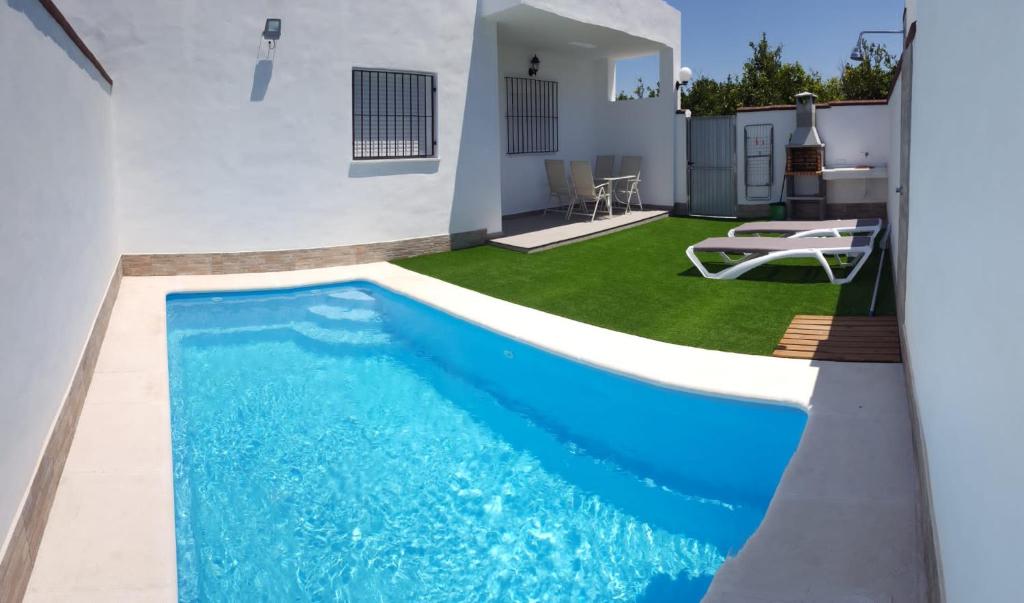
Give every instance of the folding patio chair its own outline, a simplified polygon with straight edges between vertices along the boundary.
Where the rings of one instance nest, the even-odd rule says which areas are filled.
[[[621,161],[619,172],[619,176],[629,176],[629,180],[621,180],[615,181],[615,192],[619,194],[613,196],[615,202],[625,207],[626,211],[630,211],[634,201],[642,212],[643,206],[639,191],[640,175],[642,158],[638,156],[624,156]],[[624,201],[617,198],[620,194],[625,197]]]
[[[615,156],[601,155],[603,156],[597,156],[596,164],[594,170],[594,176],[597,180],[601,180],[603,178],[611,178],[614,174]]]
[[[592,222],[596,217],[596,213],[603,203],[607,208],[609,216],[611,215],[610,184],[607,182],[595,185],[589,161],[572,161],[570,166],[572,177],[572,198],[569,209],[566,214],[566,220],[573,215],[588,215]],[[588,204],[592,204],[592,209],[588,209]],[[577,207],[583,210],[577,211]]]
[[[544,214],[551,210],[561,210],[561,208],[571,205],[572,194],[565,170],[565,165],[563,160],[553,160],[549,159],[544,161],[549,189],[549,202],[554,202],[554,205],[544,208]]]

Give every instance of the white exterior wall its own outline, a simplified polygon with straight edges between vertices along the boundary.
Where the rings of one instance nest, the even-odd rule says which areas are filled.
[[[795,110],[767,110],[765,111],[740,112],[736,114],[737,201],[738,205],[753,205],[767,203],[763,201],[747,201],[744,148],[745,126],[752,125],[771,124],[773,128],[774,143],[773,150],[773,175],[770,202],[780,201],[786,162],[786,153],[785,148],[790,136],[795,129]],[[822,111],[818,109],[819,117]]]
[[[667,47],[660,52],[660,70],[661,96],[653,99],[636,99],[632,101],[605,102],[597,130],[599,137],[597,144],[598,154],[613,154],[621,157],[625,155],[640,155],[643,159],[641,178],[641,195],[645,204],[669,207],[685,200],[685,186],[680,192],[675,189],[675,169],[685,170],[685,157],[676,156],[675,122],[678,99],[674,86],[675,77],[680,65],[677,51]],[[607,84],[610,95],[616,90],[614,78]]]
[[[502,212],[507,215],[549,207],[549,194],[544,165],[546,159],[565,160],[568,175],[570,160],[587,160],[593,165],[598,155],[615,155],[617,168],[623,156],[637,155],[643,158],[641,196],[645,203],[670,207],[676,201],[675,166],[679,159],[675,153],[675,95],[615,102],[608,99],[609,91],[614,89],[612,59],[578,58],[544,51],[539,79],[559,82],[559,151],[555,153],[506,154],[507,129],[502,117],[501,128]],[[502,44],[499,48],[502,87],[506,76],[526,77],[525,68],[534,51],[523,47]],[[663,54],[669,69],[674,67],[673,50],[666,50]],[[501,93],[500,114],[505,115],[505,95]],[[685,180],[681,195],[685,197]]]
[[[121,224],[126,253],[240,251],[319,247],[403,239],[479,229],[500,230],[496,26],[477,17],[477,0],[434,2],[365,2],[250,0],[124,2],[120,0],[63,0],[62,9],[118,82],[115,106]],[[351,68],[384,68],[437,73],[437,160],[352,162]],[[256,78],[257,46],[267,17],[283,18],[282,34],[263,101],[250,101]]]
[[[489,15],[517,6],[527,6],[587,24],[606,28],[623,32],[649,40],[670,48],[678,49],[680,33],[680,12],[662,0],[481,0],[483,14]]]
[[[4,294],[0,326],[0,548],[33,474],[51,427],[66,394],[119,257],[114,206],[110,87],[36,0],[11,0],[0,4],[0,71],[5,79],[0,89],[0,113],[4,125],[0,145],[0,181],[3,185],[0,225],[0,290]]]
[[[678,62],[679,12],[662,2],[635,3],[531,0],[399,2],[240,0],[127,3],[117,0],[63,0],[62,9],[119,83],[115,104],[120,223],[126,253],[176,253],[286,249],[356,244],[485,229],[496,233],[501,227],[503,181],[523,188],[509,191],[505,213],[544,206],[543,164],[524,167],[504,157],[501,75],[508,70],[498,59],[497,24],[483,15],[521,4],[593,27],[611,28],[665,47],[668,53],[661,70],[669,91]],[[438,159],[371,163],[351,160],[351,69],[356,66],[436,73],[438,78]],[[673,94],[660,99],[657,112],[607,106],[600,116],[600,95],[591,103],[566,107],[562,137],[565,157],[592,157],[603,150],[594,142],[613,139],[622,145],[606,152],[644,154],[647,200],[670,205],[673,200]],[[263,100],[250,100],[258,87],[257,49],[266,17],[283,18],[282,34]],[[595,111],[589,134],[578,135],[569,113]],[[545,53],[541,78],[558,72],[558,55]],[[519,56],[508,62],[518,74],[525,65]],[[579,78],[573,71],[564,71],[567,81]],[[597,126],[611,121],[607,132]]]
[[[885,105],[836,105],[818,107],[816,112],[817,128],[825,146],[825,167],[850,167],[860,165],[883,166],[888,164],[890,156],[890,121],[889,108]],[[747,201],[746,194],[744,143],[744,129],[746,125],[772,124],[774,128],[774,172],[771,201],[779,201],[785,172],[786,153],[785,148],[795,128],[795,110],[740,111],[737,115],[737,192],[739,204],[761,204],[765,201]],[[887,179],[828,181],[828,200],[829,204],[850,203],[886,203],[887,197]]]
[[[900,187],[901,177],[901,130],[902,74],[896,82],[887,107],[889,112],[890,125],[889,136],[888,186],[886,197],[887,205],[887,219],[889,226],[889,234],[891,257],[898,258],[901,243],[899,230],[900,212],[900,194],[896,191]],[[899,262],[894,261],[890,263],[895,275],[900,269]]]
[[[912,377],[927,454],[932,503],[946,600],[1007,602],[1020,600],[1020,543],[1024,538],[1024,462],[1024,407],[1020,375],[1024,360],[1023,281],[1017,271],[1024,209],[1020,191],[1020,140],[1024,139],[1024,123],[1006,113],[1024,94],[1024,81],[1007,68],[1024,61],[1024,41],[1018,33],[1024,18],[1024,4],[1016,0],[990,0],[983,11],[971,0],[936,0],[918,5],[918,27],[914,48],[909,218],[905,325]],[[964,74],[970,85],[954,85],[949,74]]]
[[[569,161],[586,159],[593,162],[597,152],[597,134],[595,130],[601,106],[606,103],[603,83],[606,60],[579,58],[544,51],[541,72],[536,79],[558,82],[559,107],[558,134],[559,149],[557,153],[535,153],[511,155],[507,153],[506,101],[504,90],[506,76],[527,77],[526,68],[535,51],[518,46],[501,45],[499,49],[501,76],[500,114],[501,184],[502,214],[506,215],[541,209],[550,206],[544,159],[560,159],[565,161],[568,175]]]

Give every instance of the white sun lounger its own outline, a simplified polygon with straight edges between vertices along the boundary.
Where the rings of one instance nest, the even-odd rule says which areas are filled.
[[[825,220],[817,221],[779,221],[751,222],[732,229],[728,232],[729,237],[745,235],[778,235],[790,238],[821,237],[838,237],[846,235],[867,235],[874,239],[882,229],[882,220],[877,218],[868,219]]]
[[[855,236],[851,237],[821,237],[799,238],[759,237],[726,237],[710,238],[689,247],[685,254],[705,278],[720,280],[734,279],[759,266],[777,260],[792,258],[817,258],[832,284],[843,285],[853,280],[870,255],[875,241],[870,237]],[[716,273],[710,273],[701,261],[697,258],[696,253],[741,254],[745,256],[732,266]],[[828,256],[856,256],[855,261],[848,275],[843,278],[837,278],[827,260]]]

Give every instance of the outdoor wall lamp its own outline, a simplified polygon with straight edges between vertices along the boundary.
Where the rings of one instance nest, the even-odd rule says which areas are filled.
[[[536,54],[535,54],[530,61],[530,67],[528,71],[529,76],[533,77],[537,75],[539,71],[540,61]]]
[[[282,26],[282,20],[278,18],[268,18],[265,23],[265,27],[261,35],[261,39],[258,48],[258,58],[261,60],[273,60],[276,54],[276,45],[281,36]],[[266,41],[265,55],[263,41]]]
[[[688,84],[692,77],[692,72],[691,68],[684,66],[679,70],[678,75],[678,79],[674,87],[678,90],[679,88]]]
[[[265,28],[262,34],[263,38],[272,43],[280,39],[281,33],[282,20],[278,18],[268,18],[265,24]]]
[[[864,60],[862,48],[864,40],[864,36],[868,34],[898,34],[902,35],[906,32],[903,30],[867,30],[860,32],[855,46],[850,55],[850,60],[856,62],[860,62]]]

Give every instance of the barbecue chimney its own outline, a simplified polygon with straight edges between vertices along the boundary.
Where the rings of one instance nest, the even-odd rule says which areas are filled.
[[[796,95],[796,129],[788,146],[793,147],[824,147],[816,128],[816,111],[815,104],[816,96],[808,91]]]

